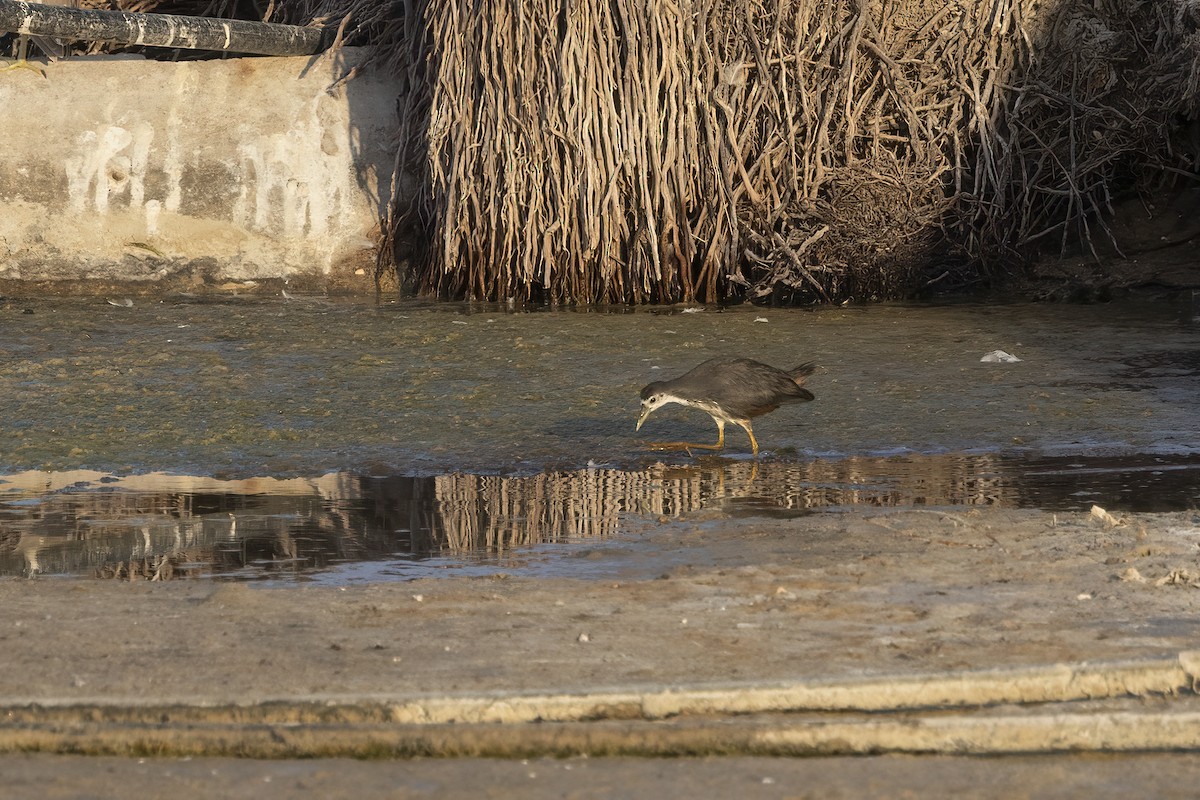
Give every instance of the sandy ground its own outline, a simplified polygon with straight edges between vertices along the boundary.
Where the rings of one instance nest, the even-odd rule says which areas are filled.
[[[688,520],[653,523],[626,535],[633,548],[603,542],[576,550],[575,558],[646,560],[670,565],[653,578],[631,562],[632,580],[525,579],[504,577],[434,579],[362,586],[262,589],[243,584],[9,580],[0,584],[0,601],[5,609],[0,638],[6,675],[21,677],[9,687],[9,702],[157,699],[185,703],[249,702],[276,698],[515,691],[576,691],[608,686],[760,681],[1156,657],[1191,649],[1200,641],[1200,517],[1193,513],[1135,516],[1115,527],[1083,514],[1053,515],[1030,511],[888,511],[807,516],[796,520]]]
[[[203,722],[178,725],[164,712],[153,735],[156,759],[13,754],[20,749],[102,752],[109,746],[145,757],[117,731],[121,709],[206,708],[229,723],[228,709],[302,703],[353,708],[364,703],[420,704],[483,696],[758,687],[774,684],[1099,662],[1171,658],[1200,642],[1200,514],[1190,512],[1103,519],[1032,511],[932,510],[862,510],[781,520],[719,518],[710,513],[645,524],[616,541],[578,550],[578,558],[627,558],[629,579],[458,578],[363,586],[263,588],[237,584],[11,580],[0,583],[0,663],[10,680],[0,766],[16,796],[69,797],[86,785],[90,796],[173,794],[203,785],[220,796],[349,796],[550,796],[617,797],[704,787],[756,796],[1118,796],[1135,784],[1164,798],[1195,782],[1196,760],[1172,755],[1008,757],[998,759],[882,757],[863,759],[686,758],[667,762],[620,758],[533,760],[291,761],[212,759],[188,743],[203,740]],[[1193,714],[1187,696],[1142,705],[1150,714]],[[638,566],[644,558],[669,566],[653,577]],[[219,749],[237,754],[237,724]],[[648,743],[657,735],[633,726],[627,735]]]

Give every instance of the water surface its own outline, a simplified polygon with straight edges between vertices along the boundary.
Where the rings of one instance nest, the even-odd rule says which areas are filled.
[[[1116,509],[1160,511],[1195,508],[1200,434],[1200,317],[1189,295],[1098,305],[896,305],[798,310],[698,308],[519,312],[493,307],[281,298],[135,300],[130,307],[87,298],[0,302],[0,476],[0,574],[307,579],[364,563],[385,564],[397,577],[528,566],[572,542],[619,539],[632,521],[692,514],[798,516],[861,506],[1001,506],[1085,511],[1093,502]],[[651,451],[646,439],[714,441],[716,428],[704,413],[675,406],[660,410],[635,434],[639,388],[717,355],[742,355],[783,366],[814,359],[821,367],[809,382],[817,401],[782,409],[754,423],[765,457],[752,461],[743,432],[732,428],[721,457]],[[1022,360],[987,364],[980,357],[999,348]]]
[[[131,579],[216,578],[246,580],[310,580],[321,574],[397,579],[519,570],[540,574],[581,574],[590,564],[564,558],[563,545],[615,544],[654,521],[751,517],[793,518],[863,507],[949,508],[980,506],[1086,512],[1095,503],[1113,511],[1172,511],[1200,507],[1200,458],[1191,456],[1039,458],[947,454],[933,455],[755,462],[709,457],[687,465],[656,464],[643,470],[587,469],[512,476],[455,473],[433,477],[376,477],[334,473],[315,478],[227,480],[155,474],[123,478],[95,473],[29,473],[0,477],[0,576],[77,575]]]
[[[1195,401],[1200,362],[1200,330],[1189,297],[1091,306],[1033,305],[880,306],[810,310],[710,309],[655,311],[511,313],[489,308],[261,298],[215,302],[186,298],[112,306],[102,300],[6,301],[0,307],[0,473],[87,468],[120,474],[153,471],[222,476],[308,476],[330,472],[436,475],[457,470],[508,473],[601,466],[639,467],[655,457],[639,447],[647,439],[715,440],[715,427],[703,413],[672,406],[658,412],[635,434],[639,390],[646,382],[678,374],[714,355],[741,355],[784,366],[811,359],[821,366],[809,382],[817,402],[783,409],[755,422],[766,451],[810,457],[1023,449],[1035,453],[1127,454],[1200,451],[1200,420]],[[980,363],[981,356],[998,348],[1020,357],[1019,364]],[[729,436],[734,453],[749,449],[741,431]]]

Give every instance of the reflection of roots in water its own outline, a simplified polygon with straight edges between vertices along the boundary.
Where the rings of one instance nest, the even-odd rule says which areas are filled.
[[[281,572],[321,566],[333,558],[363,558],[357,535],[339,509],[325,508],[320,496],[276,496],[100,491],[79,491],[48,495],[32,511],[16,519],[0,521],[0,573],[29,575],[60,573],[88,574],[110,578],[163,580],[176,577],[227,572],[258,563],[263,571]]]
[[[721,501],[752,497],[784,509],[808,509],[845,505],[1002,505],[1017,500],[1016,490],[1007,486],[994,456],[981,455],[920,460],[919,466],[889,458],[849,458],[836,461],[761,465],[756,461],[730,461],[716,457],[698,465],[668,466],[660,463],[638,472],[602,469],[513,477],[454,474],[434,478],[435,506],[420,542],[414,529],[414,550],[429,552],[501,552],[512,547],[582,538],[602,538],[617,532],[622,513],[675,517]]]
[[[584,538],[603,538],[615,532],[628,498],[639,493],[646,475],[615,470],[582,470],[568,473],[548,473],[525,477],[509,477],[454,474],[434,478],[436,501],[433,524],[427,528],[428,543],[413,542],[414,549],[429,550],[446,549],[453,552],[483,549],[492,552],[501,552],[515,546]]]
[[[48,493],[19,516],[0,518],[0,574],[69,573],[159,580],[190,575],[253,571],[258,576],[311,570],[338,561],[480,552],[500,555],[518,546],[609,537],[618,531],[624,514],[673,517],[744,498],[754,499],[754,507],[798,510],[847,505],[1019,505],[1023,487],[994,455],[957,456],[900,458],[863,457],[805,463],[744,461],[713,457],[685,465],[654,464],[643,470],[589,469],[512,477],[452,473],[434,478],[329,476],[280,494],[257,494],[235,482],[198,492],[93,490]]]
[[[161,581],[170,580],[174,575],[176,558],[165,553],[157,556],[144,558],[140,560],[131,560],[128,565],[123,561],[119,561],[114,564],[107,564],[97,567],[94,574],[98,578],[134,581],[138,580]]]

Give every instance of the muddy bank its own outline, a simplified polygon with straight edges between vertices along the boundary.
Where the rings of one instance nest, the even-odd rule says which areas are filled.
[[[650,524],[618,541],[574,549],[570,557],[613,562],[595,579],[526,579],[498,574],[481,577],[330,587],[259,588],[191,581],[152,583],[8,579],[0,583],[6,615],[1,638],[7,674],[22,676],[8,699],[12,704],[74,702],[216,704],[371,696],[421,696],[489,692],[595,691],[603,687],[683,686],[877,675],[1174,656],[1199,640],[1200,520],[1194,513],[1131,516],[1115,526],[1084,514],[916,510],[817,515],[795,520],[687,520]],[[658,575],[647,576],[643,563],[661,564]]]

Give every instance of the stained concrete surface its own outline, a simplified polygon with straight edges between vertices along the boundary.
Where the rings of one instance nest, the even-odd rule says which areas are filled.
[[[351,48],[318,57],[256,58],[169,62],[126,56],[79,57],[40,66],[45,75],[29,70],[10,71],[0,83],[0,108],[5,108],[5,157],[0,164],[0,280],[119,281],[150,284],[205,285],[269,278],[326,286],[370,286],[380,222],[390,191],[394,158],[389,146],[396,127],[394,81],[370,70],[332,92],[329,87],[364,59],[362,50]]]

